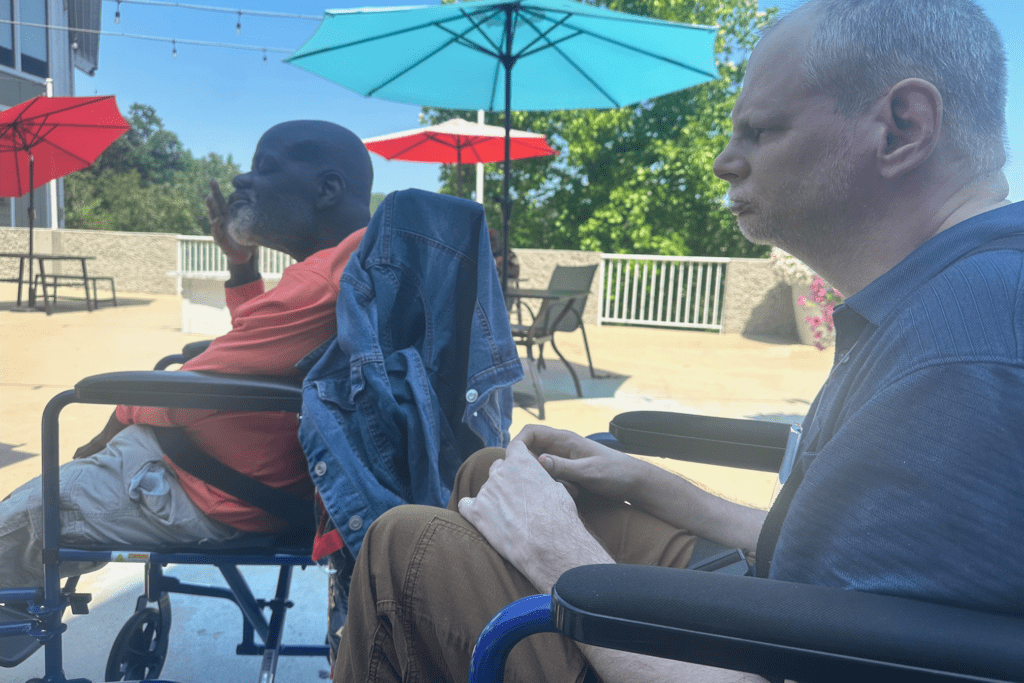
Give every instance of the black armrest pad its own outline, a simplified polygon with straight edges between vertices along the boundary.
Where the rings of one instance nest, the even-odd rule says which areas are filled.
[[[618,415],[611,421],[609,430],[629,453],[773,472],[778,472],[784,455],[790,428],[787,424],[755,420],[735,419],[656,411],[635,411]]]
[[[655,567],[622,565],[596,565],[576,568],[562,575],[554,588],[552,603],[557,626],[569,637],[591,644],[766,675],[808,680],[881,680],[890,673],[888,680],[925,680],[921,670],[943,670],[1003,681],[1024,679],[1024,619],[866,593],[770,580]],[[878,669],[878,661],[902,666],[898,672]]]
[[[301,381],[276,378],[252,377],[183,371],[168,372],[160,371],[133,371],[108,373],[85,378],[75,385],[77,401],[86,403],[224,410],[300,412],[301,408]]]

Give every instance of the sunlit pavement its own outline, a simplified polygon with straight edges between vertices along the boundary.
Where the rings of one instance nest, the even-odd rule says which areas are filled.
[[[628,410],[671,410],[723,416],[796,421],[804,414],[831,365],[831,353],[789,343],[691,331],[591,325],[586,329],[599,379],[590,378],[580,332],[557,336],[560,349],[579,372],[585,398],[577,399],[569,374],[549,347],[544,354],[548,365],[540,374],[546,398],[546,424],[587,434],[607,430],[611,417]],[[0,287],[0,498],[39,473],[40,415],[47,401],[85,376],[104,372],[150,368],[158,358],[202,337],[180,333],[180,300],[175,296],[119,294],[119,305],[87,313],[81,303],[61,302],[55,314],[14,311],[15,287],[3,283]],[[253,681],[259,671],[260,658],[234,655],[241,636],[241,617],[236,607],[221,600],[175,595],[169,654],[161,678],[182,681]],[[82,578],[82,590],[94,594],[90,615],[71,619],[65,642],[65,671],[70,676],[102,680],[109,647],[143,588],[140,565],[113,565]],[[295,572],[291,594],[298,607],[289,612],[285,635],[286,644],[323,643],[326,615],[326,576],[315,567]],[[767,507],[775,481],[770,475],[660,461],[667,466],[732,499]],[[62,413],[60,442],[62,462],[97,433],[111,412],[111,407],[72,405]],[[326,675],[327,665],[323,658],[282,658],[278,668],[278,681],[310,681]],[[528,379],[515,387],[516,399],[525,405],[514,410],[512,433],[536,420],[532,386]],[[20,681],[43,674],[41,651],[15,670],[0,669],[0,680]],[[171,566],[167,573],[221,585],[218,573],[204,567]],[[242,570],[268,596],[276,579],[276,569]]]

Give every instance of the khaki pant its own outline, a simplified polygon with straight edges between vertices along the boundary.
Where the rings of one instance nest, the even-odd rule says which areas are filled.
[[[167,463],[151,429],[141,425],[131,425],[115,435],[103,450],[88,458],[73,460],[60,467],[60,525],[63,542],[69,545],[93,543],[136,546],[140,551],[159,544],[216,543],[238,537],[244,533],[208,517],[193,504]],[[38,586],[42,581],[42,539],[43,529],[41,479],[37,478],[21,486],[0,503],[0,588]],[[102,567],[102,563],[64,562],[61,566],[62,576],[76,575]]]
[[[490,464],[505,452],[491,447],[474,454],[458,472],[448,510],[418,506],[399,506],[381,517],[369,528],[357,559],[351,587],[349,611],[334,672],[334,682],[402,681],[409,683],[466,682],[471,653],[482,628],[500,609],[519,598],[538,593],[531,583],[492,549],[485,539],[456,510],[457,501],[465,496],[475,496],[487,477]],[[591,495],[576,500],[582,520],[618,563],[686,567],[696,538],[626,504]],[[575,644],[556,634],[533,635],[512,649],[505,680],[511,683],[544,681],[573,683],[583,681],[588,665]]]

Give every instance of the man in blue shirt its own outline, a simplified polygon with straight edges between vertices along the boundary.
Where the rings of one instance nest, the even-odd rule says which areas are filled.
[[[689,533],[756,554],[759,573],[775,578],[865,590],[1001,611],[1024,609],[1023,552],[1013,523],[1024,517],[1024,430],[1020,416],[1024,410],[1024,240],[1006,236],[1024,230],[1024,205],[1008,205],[1004,146],[1005,56],[997,30],[970,0],[812,0],[771,27],[753,52],[733,114],[733,138],[715,162],[715,174],[730,184],[729,204],[745,237],[792,252],[849,297],[836,311],[836,365],[804,424],[805,436],[793,473],[770,514],[724,501],[658,468],[567,433],[534,425],[516,437],[503,458],[483,452],[463,465],[448,512],[417,508],[395,509],[371,527],[359,556],[335,680],[456,680],[464,676],[470,651],[484,620],[513,599],[534,592],[548,592],[559,575],[574,566],[636,559],[638,544],[655,548],[650,561],[675,567],[688,556],[676,534]],[[549,634],[529,639],[513,649],[509,680],[583,680],[590,668],[606,683],[679,680],[714,681],[760,680],[744,674],[573,644]],[[650,532],[658,522],[669,529],[661,540]],[[560,481],[584,492],[576,502]],[[617,519],[624,532],[609,534]]]

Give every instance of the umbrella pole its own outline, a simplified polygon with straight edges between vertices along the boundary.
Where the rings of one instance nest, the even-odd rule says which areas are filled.
[[[461,170],[462,166],[461,155],[461,147],[457,147],[457,189],[459,198],[463,198],[462,181],[462,177]]]
[[[510,143],[511,119],[511,72],[513,61],[511,52],[512,42],[512,8],[505,8],[505,53],[502,57],[505,70],[505,134],[503,178],[503,196],[501,209],[503,224],[503,252],[501,280],[501,284],[503,295],[507,290],[509,249],[510,211]]]
[[[34,180],[34,155],[30,150],[29,157],[29,207],[28,211],[29,229],[29,269],[28,292],[28,302],[29,308],[34,308],[35,304],[35,292],[33,280],[34,228],[34,194],[33,190]]]

